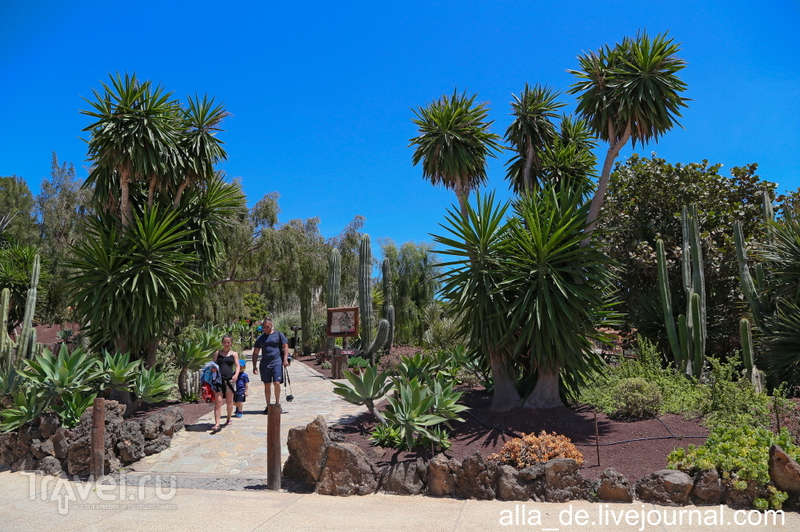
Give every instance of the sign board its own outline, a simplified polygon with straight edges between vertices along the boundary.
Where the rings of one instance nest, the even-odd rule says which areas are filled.
[[[355,336],[358,334],[359,318],[359,307],[342,307],[338,308],[327,308],[327,322],[326,333],[328,337],[342,337]]]

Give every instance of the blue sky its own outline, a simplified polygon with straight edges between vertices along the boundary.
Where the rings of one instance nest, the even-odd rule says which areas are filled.
[[[797,152],[800,135],[800,61],[796,52],[800,7],[798,0],[730,1],[640,1],[344,2],[208,2],[204,1],[114,2],[40,0],[35,2],[0,1],[0,100],[5,106],[0,138],[0,175],[21,175],[36,195],[41,180],[49,175],[51,152],[76,165],[79,177],[86,177],[86,152],[81,131],[90,121],[77,110],[89,108],[84,100],[113,72],[130,72],[165,86],[179,98],[196,93],[216,96],[232,114],[222,125],[229,159],[222,166],[230,178],[240,177],[250,205],[272,190],[281,193],[281,221],[319,216],[324,236],[335,236],[357,213],[366,217],[365,229],[374,239],[430,241],[455,197],[451,191],[431,186],[411,164],[412,110],[456,88],[479,93],[478,101],[488,102],[494,130],[501,135],[510,122],[509,102],[527,83],[542,83],[564,92],[575,80],[565,69],[577,68],[576,56],[644,30],[652,34],[668,31],[683,47],[679,55],[689,63],[681,75],[688,85],[689,104],[680,123],[656,145],[637,146],[636,152],[649,156],[654,151],[673,164],[706,160],[729,167],[757,162],[761,178],[776,182],[782,192],[800,187]],[[491,162],[488,188],[507,196],[504,166],[506,154]],[[575,109],[573,97],[564,94],[567,110]]]

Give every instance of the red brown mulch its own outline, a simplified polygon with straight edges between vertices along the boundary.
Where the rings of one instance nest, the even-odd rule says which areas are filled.
[[[186,426],[195,424],[199,418],[213,410],[214,404],[201,402],[195,403],[183,403],[179,401],[166,401],[158,403],[144,404],[129,419],[139,419],[148,417],[163,410],[170,406],[176,406],[181,409],[184,419],[184,424]]]
[[[452,447],[443,454],[461,460],[478,451],[485,457],[500,451],[504,443],[514,437],[510,434],[553,432],[569,437],[584,457],[582,472],[587,478],[598,478],[606,468],[612,467],[632,481],[665,467],[667,455],[676,447],[686,447],[690,444],[701,445],[708,433],[698,420],[689,420],[670,414],[654,419],[631,421],[614,420],[601,413],[597,413],[597,419],[600,447],[600,461],[598,466],[594,419],[594,411],[587,406],[573,410],[565,407],[552,409],[538,410],[521,408],[499,413],[490,411],[491,396],[483,390],[465,391],[460,403],[470,406],[470,410],[462,414],[465,423],[454,422],[450,438]],[[380,467],[391,463],[413,460],[420,456],[431,459],[431,451],[410,452],[372,446],[369,442],[369,435],[375,424],[371,415],[367,413],[360,416],[350,424],[333,426],[333,431],[341,433],[345,442],[356,444]],[[680,438],[683,436],[700,436],[700,438]]]
[[[562,408],[538,410],[520,408],[501,413],[489,411],[491,396],[482,389],[465,390],[460,402],[471,409],[462,414],[465,422],[454,422],[450,438],[452,447],[443,454],[461,460],[478,451],[485,457],[500,451],[504,443],[512,438],[508,433],[554,432],[568,436],[585,458],[581,472],[588,478],[598,478],[606,468],[612,467],[632,482],[654,471],[665,468],[667,456],[673,448],[702,445],[708,432],[698,419],[684,419],[679,415],[667,414],[655,419],[632,421],[615,420],[602,413],[597,413],[600,459],[598,464],[593,408],[585,406],[576,409]],[[391,463],[414,460],[419,456],[432,458],[431,451],[408,452],[372,446],[368,440],[375,423],[371,415],[365,412],[351,423],[332,427],[333,435],[358,446],[380,467]],[[312,356],[295,358],[329,378],[331,370],[322,370]],[[377,407],[385,408],[385,401]]]

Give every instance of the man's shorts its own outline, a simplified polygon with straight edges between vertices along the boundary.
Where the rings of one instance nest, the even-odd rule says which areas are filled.
[[[282,362],[279,358],[278,361],[267,364],[261,364],[259,370],[260,375],[262,382],[267,383],[274,382],[283,383],[283,367]]]

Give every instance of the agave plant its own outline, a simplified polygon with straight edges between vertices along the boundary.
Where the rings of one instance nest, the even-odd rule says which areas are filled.
[[[136,377],[132,384],[132,391],[135,395],[136,399],[133,404],[132,411],[136,412],[143,402],[156,402],[164,400],[168,398],[172,389],[175,385],[167,379],[164,374],[158,371],[155,367],[143,369]]]
[[[79,348],[70,354],[66,346],[62,343],[58,356],[54,356],[47,348],[33,360],[23,359],[23,367],[19,370],[20,374],[30,380],[32,384],[40,393],[43,401],[43,408],[48,406],[55,398],[74,393],[89,391],[91,382],[102,377],[102,372],[98,366],[97,360],[92,358],[87,352]]]
[[[387,372],[380,372],[374,367],[367,367],[361,375],[347,371],[345,374],[351,386],[342,383],[334,382],[335,388],[333,392],[352,404],[361,405],[366,405],[369,411],[379,423],[385,423],[385,419],[375,408],[374,402],[385,395],[392,386],[392,382],[388,379],[389,375]]]
[[[83,413],[93,404],[96,394],[90,393],[89,394],[78,392],[73,394],[69,394],[61,397],[60,405],[55,405],[53,409],[61,421],[61,425],[67,428],[72,428],[77,426]]]
[[[424,356],[420,351],[411,356],[403,356],[396,368],[399,374],[399,378],[403,381],[410,381],[414,379],[423,380],[435,374],[437,367],[435,359],[430,357]]]
[[[176,365],[181,369],[178,380],[178,387],[183,401],[190,391],[186,389],[186,376],[189,371],[196,371],[202,368],[205,363],[209,360],[211,354],[214,350],[214,346],[205,341],[185,340],[181,339],[176,342],[173,348],[173,352]]]
[[[43,409],[40,393],[33,388],[23,388],[12,394],[13,400],[13,405],[0,413],[3,420],[0,424],[0,431],[4,432],[14,430],[35,419]]]
[[[116,391],[130,391],[130,386],[139,371],[142,362],[138,360],[131,361],[129,354],[118,352],[112,355],[103,350],[103,357],[102,368],[107,386]]]
[[[409,450],[422,443],[426,440],[436,443],[440,442],[439,436],[432,431],[433,427],[449,419],[433,411],[436,400],[436,396],[426,386],[422,385],[418,379],[415,378],[405,383],[396,383],[395,393],[387,398],[389,406],[385,414],[387,423],[399,430],[405,449]]]

